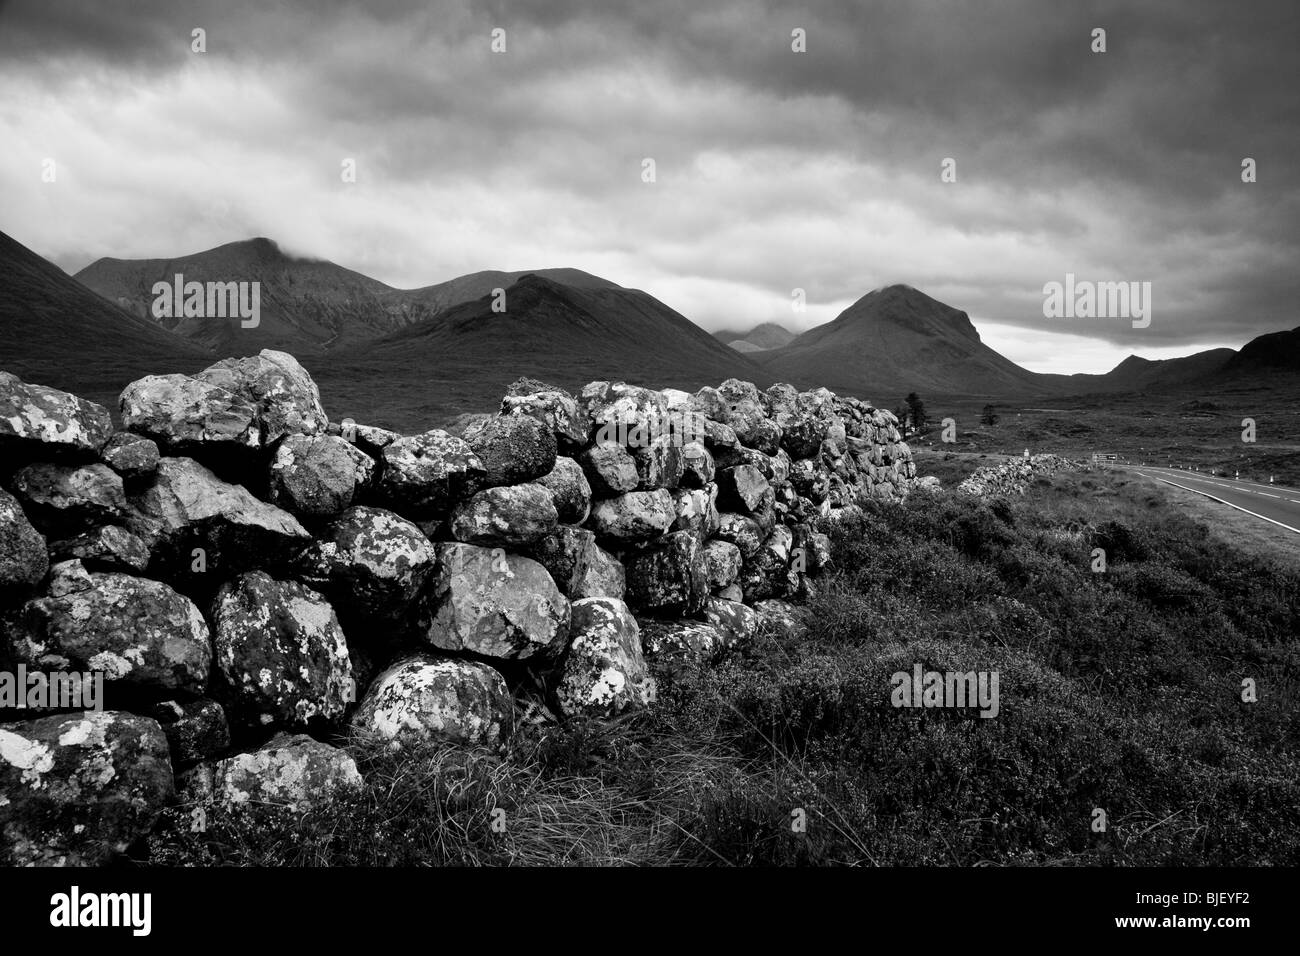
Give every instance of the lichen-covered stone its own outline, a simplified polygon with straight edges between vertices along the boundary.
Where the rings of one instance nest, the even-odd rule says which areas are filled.
[[[123,423],[129,429],[152,439],[170,451],[188,451],[201,447],[229,447],[249,449],[260,447],[256,409],[227,388],[183,374],[148,375],[127,385],[119,399]]]
[[[634,449],[633,456],[638,475],[638,489],[651,490],[659,488],[674,489],[680,484],[684,468],[684,460],[681,447],[675,435],[658,435],[645,444]]]
[[[562,456],[557,457],[554,468],[546,475],[537,479],[536,483],[546,488],[551,492],[560,523],[580,525],[589,517],[592,498],[592,489],[584,472],[576,460]]]
[[[468,651],[490,658],[524,659],[559,655],[569,634],[570,606],[544,568],[534,560],[493,549],[458,543],[439,543],[439,569],[426,594],[423,631],[429,644],[446,651]]]
[[[579,714],[606,717],[649,703],[652,695],[648,672],[643,658],[637,622],[622,600],[607,598],[589,598],[574,602],[570,645],[556,690],[556,698],[563,713],[570,716]]]
[[[88,866],[105,864],[151,830],[175,791],[166,737],[155,720],[122,712],[104,711],[52,716],[16,723],[0,724],[0,866]]]
[[[688,614],[699,610],[708,596],[708,589],[702,547],[697,537],[692,532],[674,532],[665,535],[642,550],[626,556],[627,600],[632,607],[659,613]]]
[[[680,482],[683,487],[692,488],[702,488],[714,482],[716,471],[714,457],[702,442],[690,442],[682,447],[682,460],[683,468]]]
[[[611,497],[635,490],[640,482],[640,477],[635,460],[624,446],[611,442],[602,442],[582,452],[578,459],[595,497]]]
[[[652,491],[632,491],[616,497],[595,502],[588,524],[599,536],[623,542],[643,541],[659,536],[668,530],[677,516],[672,495],[667,490],[659,489]]]
[[[797,637],[803,635],[808,629],[804,614],[794,605],[778,599],[766,599],[753,603],[753,610],[760,616],[760,627],[784,637]]]
[[[740,572],[742,560],[740,549],[733,543],[716,538],[707,542],[703,551],[707,582],[710,589],[726,588],[737,580]]]
[[[149,549],[141,539],[124,528],[114,525],[104,525],[72,538],[49,542],[49,553],[53,561],[80,560],[85,568],[92,571],[121,571],[127,573],[143,573],[149,564]]]
[[[725,645],[729,647],[748,642],[757,632],[762,620],[759,614],[743,603],[709,597],[704,604],[702,612],[705,621],[719,630],[725,637]]]
[[[509,736],[512,724],[512,699],[505,681],[496,670],[483,663],[460,660],[439,660],[418,656],[397,662],[374,681],[352,720],[353,726],[359,731],[397,742],[433,740],[465,745],[497,745]]]
[[[160,724],[169,744],[172,766],[178,770],[214,757],[229,748],[231,741],[229,725],[224,710],[216,701],[203,698],[181,700],[173,699],[156,703],[147,713]]]
[[[229,690],[231,716],[251,726],[274,724],[304,726],[313,720],[334,721],[342,716],[352,695],[352,670],[345,637],[331,606],[321,595],[296,581],[277,581],[263,571],[249,572],[223,584],[214,599],[211,613],[217,665]]]
[[[104,672],[106,687],[117,683],[158,695],[181,691],[200,694],[207,683],[212,654],[207,624],[193,602],[161,582],[119,573],[90,573],[76,560],[54,566],[45,596],[30,599],[7,624],[13,657],[31,669]]]
[[[536,543],[531,550],[532,556],[545,567],[561,592],[571,600],[594,597],[624,598],[625,588],[625,571],[619,560],[598,546],[594,533],[586,529],[562,525],[555,532]]]
[[[0,488],[0,597],[22,594],[38,585],[48,571],[49,565],[44,537],[33,527],[16,499]]]
[[[291,354],[263,348],[257,356],[223,359],[199,373],[195,378],[225,388],[253,409],[260,444],[264,447],[272,446],[286,435],[297,434],[312,435],[324,432],[328,419],[320,403],[319,390],[309,374]]]
[[[11,373],[0,371],[0,450],[10,451],[21,446],[30,454],[45,449],[92,456],[101,449],[112,433],[112,421],[108,410],[102,406],[56,389],[26,383]]]
[[[270,498],[273,503],[299,516],[320,517],[338,514],[352,504],[356,497],[368,487],[374,475],[376,466],[372,458],[342,438],[328,435],[289,435],[277,447],[270,469]]]
[[[524,414],[534,418],[546,425],[554,434],[561,452],[569,453],[578,451],[587,443],[590,431],[590,419],[579,410],[576,400],[565,390],[529,379],[519,379],[508,388],[508,394],[502,399],[501,414]]]
[[[466,430],[462,436],[482,464],[485,471],[482,487],[513,485],[532,481],[549,473],[555,464],[557,453],[555,433],[549,426],[526,414],[508,414],[496,416]]]
[[[160,456],[157,444],[150,439],[130,432],[117,432],[109,440],[101,451],[101,456],[106,464],[125,478],[139,478],[151,474],[157,466]]]
[[[719,539],[735,544],[740,550],[743,557],[749,558],[760,550],[765,536],[759,524],[751,517],[733,513],[721,513],[716,535]]]
[[[472,495],[484,484],[486,473],[482,462],[464,441],[437,428],[418,435],[400,439],[385,447],[380,493],[394,511],[417,520],[444,517],[457,502]]]
[[[689,620],[673,621],[645,619],[641,621],[641,638],[644,655],[657,667],[675,674],[711,663],[727,648],[727,637],[716,627],[705,622]]]
[[[12,490],[25,504],[26,510],[36,524],[48,533],[59,531],[81,531],[99,524],[124,521],[128,507],[121,477],[106,465],[99,463],[72,466],[46,462],[37,462],[19,469],[11,481]]]
[[[449,528],[453,538],[467,543],[492,546],[525,547],[553,532],[558,525],[558,516],[551,491],[539,484],[526,484],[492,487],[478,492],[453,510],[449,520]]]
[[[702,542],[717,531],[720,524],[720,515],[716,504],[717,496],[717,486],[712,484],[700,489],[677,489],[672,492],[676,516],[669,531],[689,531],[695,534]]]
[[[300,812],[327,805],[338,793],[359,789],[364,782],[354,759],[344,751],[302,734],[292,736],[282,733],[273,738],[257,751],[239,754],[216,762],[209,771],[210,791],[215,802],[226,807],[265,805],[285,807]]]

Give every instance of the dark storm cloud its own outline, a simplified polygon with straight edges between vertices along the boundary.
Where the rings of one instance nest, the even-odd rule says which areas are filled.
[[[1180,344],[1217,344],[1296,324],[1300,132],[1295,45],[1300,19],[1296,4],[948,2],[794,4],[679,0],[632,4],[571,0],[525,3],[271,3],[146,0],[126,5],[38,0],[0,6],[0,78],[26,95],[0,123],[23,147],[3,167],[8,229],[69,264],[79,256],[165,254],[263,231],[391,281],[418,285],[477,268],[578,265],[652,292],[708,326],[824,320],[874,286],[904,280],[1002,327],[1084,334],[1136,351]],[[1152,281],[1157,299],[1152,327],[1044,320],[1041,289],[1070,270],[1085,279]],[[66,153],[84,185],[81,237],[62,235],[39,199],[8,182],[45,150]],[[330,180],[341,156],[356,156],[364,187],[347,193]],[[813,309],[797,318],[787,308],[792,286],[806,287]],[[210,53],[199,59],[189,52],[190,30],[204,27]],[[657,160],[659,181],[648,188],[637,175],[644,156]],[[509,55],[489,52],[491,28],[507,29]],[[1259,161],[1259,183],[1240,182],[1242,157]],[[958,183],[938,182],[943,157],[957,160]],[[1089,51],[1092,28],[1107,29],[1107,53]],[[807,54],[790,52],[792,28],[807,30]]]

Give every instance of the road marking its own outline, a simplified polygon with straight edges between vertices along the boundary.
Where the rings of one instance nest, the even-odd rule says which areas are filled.
[[[1256,487],[1295,492],[1300,492],[1300,489],[1292,488],[1282,485],[1257,483],[1239,479],[1227,479],[1217,475],[1211,476],[1206,473],[1192,472],[1160,466],[1138,466],[1151,469],[1175,472],[1181,475],[1185,474],[1189,476],[1200,476],[1205,480],[1211,480],[1218,479],[1222,481],[1229,481],[1234,485],[1251,485]]]
[[[1212,499],[1235,509],[1277,525],[1300,535],[1300,528],[1296,528],[1229,502],[1200,489],[1192,488],[1164,478],[1157,475],[1152,476],[1157,480]]]

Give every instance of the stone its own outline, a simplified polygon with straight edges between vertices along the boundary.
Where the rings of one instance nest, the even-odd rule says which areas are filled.
[[[717,486],[712,484],[702,489],[678,489],[672,492],[676,516],[669,531],[689,531],[695,534],[702,542],[717,531],[720,523],[720,517],[716,504],[718,491]]]
[[[7,456],[21,446],[28,453],[64,453],[88,456],[97,454],[108,440],[113,430],[111,416],[105,407],[56,389],[26,383],[11,373],[0,371],[0,449],[4,449]]]
[[[211,611],[216,663],[229,691],[228,707],[233,718],[248,726],[282,725],[305,726],[314,721],[336,721],[356,696],[346,640],[332,607],[321,595],[296,581],[278,581],[262,571],[245,573],[221,586],[214,598]]]
[[[401,744],[409,742],[438,741],[462,745],[497,746],[509,737],[513,719],[513,702],[508,688],[500,673],[484,663],[417,656],[395,663],[374,681],[352,720],[357,731]]]
[[[206,686],[212,653],[207,625],[195,604],[163,583],[122,573],[88,573],[78,561],[68,561],[53,567],[46,595],[27,601],[8,625],[12,656],[30,669],[104,672],[106,689],[120,683],[157,696],[178,691],[200,694]]]
[[[592,440],[597,444],[608,442],[632,448],[646,447],[655,438],[668,433],[669,425],[667,402],[660,393],[651,389],[619,382],[594,382],[584,387],[577,399],[580,411],[586,414],[592,424]]]
[[[128,429],[150,438],[169,451],[186,452],[205,447],[259,448],[261,443],[256,409],[228,389],[204,380],[181,374],[147,376],[129,383],[120,395],[119,402],[123,423]]]
[[[642,490],[673,489],[680,483],[684,469],[684,461],[681,446],[675,442],[675,435],[659,435],[643,446],[634,450],[633,457],[638,475],[638,488]]]
[[[283,562],[311,543],[310,534],[289,512],[261,501],[240,485],[228,484],[191,458],[162,458],[148,488],[132,499],[133,513],[128,519],[128,529],[142,539],[151,552],[151,569],[164,576],[179,576],[195,570],[195,549],[201,549],[204,572],[227,576],[254,567]]]
[[[25,508],[35,524],[47,532],[84,530],[98,524],[119,522],[125,519],[128,508],[121,477],[105,464],[65,465],[48,462],[38,462],[23,467],[12,477],[11,488],[25,504]]]
[[[740,550],[743,557],[748,558],[757,553],[761,547],[765,537],[760,525],[750,517],[733,513],[721,513],[716,537],[736,545]]]
[[[762,622],[762,616],[743,603],[711,597],[705,601],[702,613],[705,621],[719,630],[724,636],[724,643],[727,648],[748,642],[755,636]]]
[[[0,866],[93,866],[106,864],[150,831],[175,793],[167,739],[155,720],[118,711],[92,711],[0,725]]]
[[[574,602],[570,644],[556,689],[556,697],[562,713],[569,716],[582,715],[601,717],[611,717],[628,709],[644,706],[651,701],[653,693],[648,671],[643,658],[637,622],[623,601],[610,598],[588,598]]]
[[[312,435],[324,432],[328,419],[320,403],[319,390],[309,374],[291,354],[281,351],[262,349],[257,356],[225,359],[200,372],[195,378],[225,388],[253,409],[260,446],[270,447],[286,435],[297,434]]]
[[[553,429],[537,419],[525,414],[508,414],[495,416],[478,425],[466,429],[463,438],[482,464],[485,474],[481,487],[513,485],[532,481],[549,473],[555,465],[558,449]]]
[[[641,541],[656,537],[666,532],[676,518],[676,510],[672,496],[667,490],[659,489],[652,491],[632,491],[614,498],[598,501],[593,506],[589,524],[598,536],[625,542]]]
[[[449,526],[452,537],[459,541],[486,546],[527,547],[554,531],[558,523],[558,516],[551,491],[538,484],[520,484],[511,486],[498,486],[484,489],[456,507],[450,517]]]
[[[377,631],[398,628],[412,616],[420,595],[438,568],[437,550],[416,524],[388,510],[367,506],[354,506],[329,523],[311,548],[299,559],[298,570],[306,584],[328,595],[348,628],[355,621],[354,639]]]
[[[536,543],[532,549],[532,556],[547,570],[561,593],[571,600],[595,597],[623,598],[625,590],[625,571],[619,560],[598,546],[595,534],[587,529],[561,525],[550,535]]]
[[[300,812],[326,806],[338,795],[359,790],[364,782],[354,759],[344,751],[302,734],[292,736],[283,733],[275,736],[259,750],[240,754],[218,761],[212,766],[210,791],[214,802],[226,808],[246,806],[277,806]]]
[[[328,517],[342,512],[370,485],[376,469],[375,460],[339,436],[313,435],[286,435],[277,448],[270,468],[269,497],[273,503],[301,517]]]
[[[144,477],[155,471],[160,455],[157,444],[150,439],[130,432],[118,432],[113,435],[101,451],[101,456],[106,464],[123,477],[128,479]]]
[[[702,547],[697,537],[690,532],[675,532],[665,535],[641,551],[630,554],[625,559],[628,604],[639,610],[670,614],[690,614],[700,609],[708,596],[708,591]]]
[[[707,542],[703,551],[706,573],[706,580],[710,589],[726,588],[737,580],[741,568],[742,558],[740,550],[735,544],[719,539],[714,539]]]
[[[80,560],[86,569],[92,571],[120,571],[126,573],[143,573],[147,568],[150,557],[148,548],[141,539],[124,528],[114,525],[104,525],[73,538],[50,542],[49,547],[50,558],[55,561]]]
[[[534,560],[493,549],[458,543],[438,544],[439,565],[437,573],[427,592],[422,620],[425,639],[434,647],[451,652],[468,651],[485,657],[523,660],[535,657],[555,657],[563,650],[569,631],[570,607],[545,569]]]
[[[383,454],[383,471],[379,489],[381,495],[393,510],[404,516],[418,520],[444,517],[457,502],[471,496],[485,483],[486,471],[481,461],[466,442],[438,429],[434,429],[419,435],[400,439],[385,447]]]
[[[778,599],[766,599],[754,602],[753,609],[760,617],[760,627],[783,637],[795,638],[805,635],[808,629],[803,612],[794,605]]]
[[[701,488],[714,482],[716,471],[714,457],[702,442],[690,442],[683,446],[682,451],[683,468],[680,483],[684,488]]]
[[[34,588],[44,579],[49,567],[45,539],[32,525],[17,500],[5,490],[0,489],[0,597],[19,595]]]
[[[641,481],[635,459],[622,445],[606,442],[594,446],[583,452],[578,459],[595,497],[611,497],[634,491]]]
[[[580,411],[576,401],[567,391],[532,380],[520,379],[510,386],[501,406],[501,414],[524,414],[536,419],[547,427],[555,437],[558,449],[563,452],[574,453],[587,444],[590,432],[590,419]]]
[[[560,523],[581,525],[589,517],[592,498],[592,489],[582,468],[572,457],[557,457],[554,468],[546,475],[536,480],[536,484],[543,486],[551,492]]]
[[[167,739],[173,768],[178,770],[215,757],[229,748],[231,741],[229,725],[223,708],[214,700],[203,698],[182,700],[172,699],[153,704],[147,714],[159,723]]]
[[[647,619],[641,622],[641,638],[644,655],[653,663],[656,669],[661,668],[675,675],[715,661],[727,646],[727,638],[718,628],[708,623],[690,620],[668,621]]]

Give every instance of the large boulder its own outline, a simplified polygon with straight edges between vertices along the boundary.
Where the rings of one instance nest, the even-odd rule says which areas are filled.
[[[129,383],[120,395],[119,403],[123,422],[127,428],[150,438],[168,450],[185,452],[207,447],[223,447],[253,449],[261,447],[256,408],[230,390],[219,385],[183,374],[149,375]]]
[[[550,490],[561,523],[577,525],[582,524],[589,516],[592,498],[592,489],[582,467],[571,457],[557,457],[553,470],[534,482]]]
[[[668,530],[677,516],[672,494],[663,488],[652,491],[632,491],[616,497],[595,502],[588,524],[599,536],[622,542],[642,541],[659,536]]]
[[[549,573],[561,592],[571,600],[595,597],[623,598],[625,589],[625,572],[619,560],[598,546],[594,533],[586,529],[562,525],[555,532],[537,542],[531,550],[531,554]]]
[[[341,437],[326,435],[289,435],[277,447],[270,471],[270,498],[272,502],[299,516],[316,517],[335,515],[349,507],[360,492],[364,491],[372,480],[376,467],[372,458]]]
[[[80,532],[99,524],[121,522],[125,518],[128,507],[121,476],[104,464],[66,465],[47,462],[38,462],[23,467],[13,477],[11,486],[15,494],[24,501],[27,512],[38,526],[48,533],[62,531]]]
[[[29,454],[46,454],[60,451],[86,456],[95,455],[108,440],[113,430],[111,416],[105,407],[60,390],[26,383],[11,373],[0,371],[0,447],[7,455],[21,447]]]
[[[536,561],[504,552],[461,543],[439,543],[439,569],[428,590],[422,622],[427,642],[446,651],[468,651],[490,658],[525,659],[558,655],[565,645],[570,623],[570,606],[544,568]]]
[[[683,531],[667,534],[640,551],[628,555],[625,560],[627,583],[627,601],[633,608],[661,613],[684,615],[699,610],[709,595],[701,543],[695,534]]]
[[[387,630],[408,620],[427,582],[434,576],[438,563],[436,548],[414,523],[384,509],[355,505],[327,525],[311,548],[303,554],[298,563],[299,574],[306,583],[329,596],[345,624],[358,623],[352,636],[369,638],[376,630]]]
[[[85,568],[92,571],[119,571],[127,573],[143,573],[147,568],[150,557],[148,547],[141,539],[124,528],[114,525],[104,525],[72,538],[49,542],[49,553],[52,561],[80,560]]]
[[[458,505],[451,514],[449,524],[451,534],[456,540],[472,544],[511,547],[525,547],[553,532],[558,525],[558,516],[552,493],[543,485],[529,483],[519,485],[491,487],[478,492],[474,496]]]
[[[18,723],[0,724],[0,866],[89,866],[105,864],[151,830],[166,805],[174,796],[173,770],[169,758],[167,738],[155,720],[122,712],[91,712],[53,716]]]
[[[263,571],[251,571],[223,584],[217,593],[211,609],[216,662],[229,691],[230,716],[249,726],[274,724],[304,726],[314,720],[334,721],[342,716],[352,697],[352,669],[345,637],[331,606],[320,594],[295,581],[277,581]]]
[[[231,574],[254,567],[285,561],[311,542],[310,534],[291,514],[256,498],[241,485],[233,485],[219,479],[208,469],[190,458],[162,458],[148,488],[131,500],[135,510],[127,525],[151,550],[152,563],[163,576],[174,577],[194,568],[194,549],[201,549],[205,573]]]
[[[35,670],[102,671],[110,688],[115,683],[159,696],[177,691],[201,693],[207,683],[212,653],[207,625],[195,604],[162,582],[116,573],[89,573],[75,560],[54,566],[46,594],[28,601],[7,624],[13,658]]]
[[[598,444],[608,442],[632,448],[646,448],[654,438],[667,433],[669,425],[667,401],[659,391],[620,382],[593,382],[584,387],[578,398],[579,407],[591,420],[593,431],[593,441]]]
[[[16,499],[6,491],[0,488],[0,598],[22,593],[33,588],[42,581],[49,568],[45,539],[32,525]]]
[[[762,622],[761,615],[743,603],[711,597],[705,601],[702,611],[705,622],[718,629],[724,636],[725,645],[729,647],[748,642],[757,632]]]
[[[719,507],[726,511],[752,515],[758,514],[771,507],[775,500],[774,490],[760,470],[750,464],[719,469],[717,476]]]
[[[651,490],[659,488],[672,489],[676,488],[680,482],[684,471],[684,459],[681,445],[675,435],[658,435],[649,441],[646,445],[636,448],[633,455],[639,478],[638,487],[643,490]]]
[[[395,511],[413,519],[442,518],[459,501],[470,496],[483,486],[486,476],[483,464],[467,443],[441,430],[434,429],[418,435],[399,439],[385,447],[380,493]]]
[[[467,429],[462,436],[482,464],[485,471],[483,487],[511,485],[532,481],[549,473],[555,464],[557,453],[555,433],[548,425],[526,414],[497,415]]]
[[[293,736],[283,733],[274,737],[257,751],[239,754],[202,767],[211,781],[200,789],[210,792],[215,803],[228,808],[259,805],[284,807],[300,812],[327,805],[336,794],[358,790],[364,782],[354,759],[344,751],[301,734]]]
[[[465,745],[497,745],[507,738],[512,727],[513,703],[507,685],[499,672],[484,663],[460,660],[439,660],[419,656],[397,662],[374,681],[352,720],[356,730],[397,742],[433,740]]]
[[[328,419],[320,403],[319,390],[311,377],[291,354],[264,348],[257,356],[225,359],[209,367],[194,377],[226,389],[253,408],[260,444],[268,448],[286,435],[297,434],[313,435],[325,431]]]
[[[631,707],[643,706],[652,700],[652,684],[643,658],[637,622],[622,600],[607,598],[589,598],[574,602],[570,644],[556,690],[556,697],[561,710],[566,715],[612,716]]]

